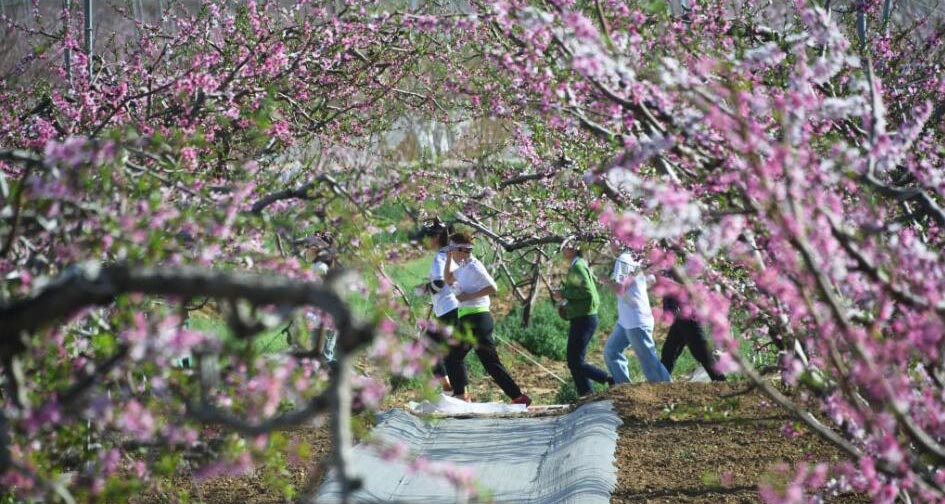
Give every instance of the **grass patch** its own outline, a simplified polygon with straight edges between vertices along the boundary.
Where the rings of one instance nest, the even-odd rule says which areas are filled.
[[[391,266],[385,269],[391,280],[405,292],[414,315],[420,318],[426,317],[430,306],[430,296],[425,294],[418,296],[413,292],[416,286],[427,281],[432,262],[432,254],[427,254],[426,256]]]
[[[389,266],[386,270],[392,281],[403,289],[407,296],[415,317],[426,317],[429,305],[427,296],[417,296],[413,294],[413,287],[426,279],[432,259],[431,256]],[[186,326],[193,330],[216,336],[226,344],[238,344],[224,319],[218,315],[201,311],[190,313]],[[254,349],[259,353],[272,353],[282,351],[290,347],[284,331],[289,323],[265,331],[253,338]],[[376,312],[377,303],[373,297],[354,294],[349,299],[354,311],[363,316],[373,316]],[[365,281],[374,289],[378,284],[378,275],[365,275]],[[298,337],[298,328],[294,328]]]
[[[521,344],[533,354],[550,358],[562,362],[566,357],[567,333],[569,324],[558,316],[556,309],[547,300],[537,301],[533,309],[529,327],[522,327],[521,323],[523,310],[521,305],[515,306],[507,316],[497,321],[495,330],[497,334],[515,341]]]
[[[566,360],[567,336],[569,323],[558,316],[557,309],[547,297],[539,297],[533,307],[529,328],[521,327],[523,306],[517,305],[509,312],[508,316],[496,322],[496,332],[521,344],[534,354],[560,361]],[[600,300],[598,314],[600,322],[595,338],[606,339],[616,322],[617,316],[615,294],[602,285],[598,285]],[[596,341],[592,340],[590,346],[597,345]]]
[[[662,413],[663,419],[674,421],[692,420],[711,421],[718,421],[731,418],[739,408],[740,403],[738,398],[728,398],[726,399],[703,405],[679,404],[671,403],[664,407]]]
[[[410,305],[412,314],[418,319],[426,317],[429,312],[430,300],[428,295],[417,296],[413,291],[416,286],[426,281],[432,262],[432,255],[423,257],[396,264],[385,265],[385,271],[393,283],[403,290]],[[349,302],[356,313],[362,316],[371,316],[375,314],[378,304],[372,295],[366,296],[356,294],[348,297]],[[369,292],[374,292],[379,285],[380,275],[376,270],[364,271],[363,277]]]
[[[466,355],[465,362],[467,367],[468,375],[471,379],[476,378],[476,379],[486,377],[487,374],[481,362],[473,350]]]
[[[222,318],[203,312],[192,312],[187,320],[186,327],[199,332],[216,336],[227,344],[238,344],[227,324]],[[268,353],[277,352],[288,348],[288,342],[283,331],[288,324],[284,324],[261,333],[252,339],[255,350],[260,353]]]
[[[561,384],[555,397],[554,404],[574,404],[579,400],[579,396],[572,380],[568,380],[565,384]]]
[[[565,383],[560,385],[555,397],[555,404],[574,404],[581,398],[578,394],[573,380],[569,380]],[[591,381],[592,393],[597,393],[606,391],[609,388],[608,385]]]

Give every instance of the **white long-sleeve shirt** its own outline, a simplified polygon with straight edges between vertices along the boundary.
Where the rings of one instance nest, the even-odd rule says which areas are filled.
[[[444,247],[437,251],[432,263],[428,278],[431,283],[435,281],[443,281],[444,285],[439,291],[435,291],[432,295],[433,311],[436,317],[440,317],[457,308],[459,303],[451,286],[445,283],[444,272],[447,259],[447,248]],[[453,264],[451,269],[455,271],[457,265]]]
[[[639,265],[630,253],[622,253],[616,260],[611,278],[616,282],[624,285],[626,290],[623,295],[617,296],[618,324],[625,329],[632,329],[640,327],[652,329],[654,325],[654,320],[647,293],[647,286],[646,279]]]

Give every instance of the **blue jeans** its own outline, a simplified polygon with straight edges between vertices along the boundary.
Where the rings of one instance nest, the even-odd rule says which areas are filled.
[[[598,326],[598,315],[583,316],[571,318],[567,344],[567,364],[574,380],[577,391],[581,397],[592,392],[591,380],[601,383],[606,383],[608,376],[605,371],[585,362],[586,349]]]
[[[627,329],[617,324],[612,333],[605,344],[604,353],[605,362],[616,384],[631,382],[628,367],[628,360],[624,353],[628,346],[632,346],[634,351],[638,358],[644,375],[649,382],[671,382],[670,376],[656,354],[655,344],[652,338],[652,329],[639,327],[631,329]]]

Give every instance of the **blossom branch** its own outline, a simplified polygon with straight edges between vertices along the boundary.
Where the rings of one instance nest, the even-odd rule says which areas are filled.
[[[138,267],[122,264],[102,266],[96,263],[80,263],[70,268],[48,286],[32,296],[0,306],[0,348],[9,348],[10,343],[19,340],[21,334],[35,331],[51,323],[69,317],[85,307],[110,303],[118,295],[130,293],[188,298],[207,297],[232,300],[243,299],[257,305],[315,306],[331,315],[340,332],[352,336],[341,341],[340,345],[352,350],[374,335],[371,327],[356,320],[339,294],[341,282],[349,280],[348,275],[340,274],[327,279],[327,286],[323,286],[264,275],[221,272],[188,266]]]
[[[187,405],[186,412],[187,417],[206,424],[219,425],[248,436],[255,436],[278,430],[282,430],[302,424],[315,416],[328,410],[330,401],[328,391],[307,401],[304,407],[273,417],[257,423],[252,423],[241,419],[205,402]]]
[[[461,212],[457,212],[456,217],[456,221],[474,228],[492,240],[508,252],[550,244],[560,244],[568,237],[560,234],[549,234],[542,236],[510,240],[499,235],[477,219],[468,216]],[[576,233],[575,236],[577,240],[584,242],[588,241],[603,240],[605,236],[598,233]]]

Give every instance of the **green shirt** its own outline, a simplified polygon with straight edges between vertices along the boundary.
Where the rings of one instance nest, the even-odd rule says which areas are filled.
[[[562,295],[566,300],[565,309],[565,315],[568,321],[577,317],[597,314],[600,301],[593,276],[586,261],[582,258],[578,258],[572,264],[563,283],[561,291]]]

